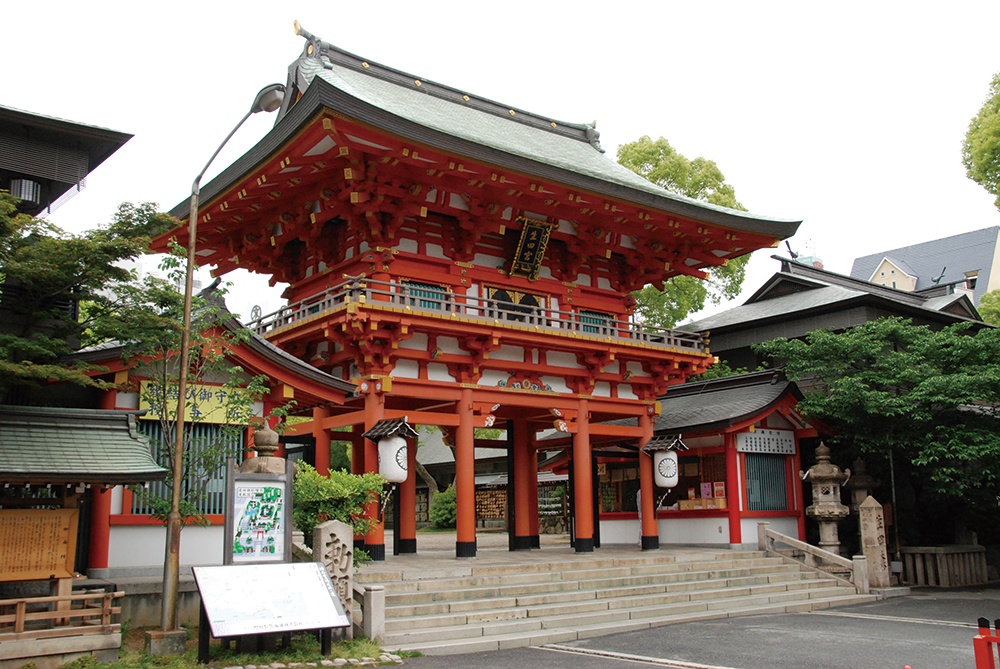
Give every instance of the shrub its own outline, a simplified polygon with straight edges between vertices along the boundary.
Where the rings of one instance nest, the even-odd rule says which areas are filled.
[[[429,510],[429,517],[434,527],[441,528],[455,528],[457,521],[457,511],[456,490],[454,486],[449,486],[445,491],[439,492],[434,492]]]
[[[297,462],[298,471],[293,484],[293,521],[296,529],[303,532],[306,543],[311,542],[312,533],[315,526],[329,520],[338,520],[353,526],[356,534],[367,534],[375,523],[364,516],[366,504],[379,501],[384,481],[380,474],[370,473],[355,475],[340,471],[331,471],[328,477],[320,475],[311,465]]]

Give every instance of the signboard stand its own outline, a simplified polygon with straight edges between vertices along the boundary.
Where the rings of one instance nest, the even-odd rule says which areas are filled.
[[[322,655],[329,655],[332,647],[332,628],[351,625],[323,564],[317,562],[225,565],[192,568],[201,599],[198,662],[209,662],[209,644],[211,637],[235,640],[237,652],[256,652],[264,649],[264,645],[273,644],[277,634],[288,634],[294,631],[319,630]]]

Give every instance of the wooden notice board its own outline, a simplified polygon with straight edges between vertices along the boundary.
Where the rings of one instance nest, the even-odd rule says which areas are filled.
[[[0,509],[0,581],[37,580],[55,578],[73,578],[74,568],[79,511],[75,509]]]

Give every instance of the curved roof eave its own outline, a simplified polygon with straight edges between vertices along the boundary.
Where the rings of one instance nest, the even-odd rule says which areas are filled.
[[[499,150],[424,126],[386,111],[353,96],[320,77],[316,77],[303,95],[266,136],[251,149],[201,189],[200,200],[206,204],[232,186],[278,150],[302,128],[327,108],[387,132],[401,136],[444,152],[453,153],[474,160],[634,204],[738,230],[771,236],[782,239],[792,236],[802,222],[762,217],[685,198],[664,190],[662,195],[574,172],[533,159]],[[190,199],[185,199],[170,210],[170,214],[182,220],[187,217]]]

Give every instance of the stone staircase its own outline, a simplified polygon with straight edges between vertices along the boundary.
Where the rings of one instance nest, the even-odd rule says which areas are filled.
[[[562,642],[683,622],[767,613],[800,612],[872,601],[877,597],[860,594],[842,582],[756,551],[704,550],[680,554],[632,553],[577,555],[550,555],[544,561],[536,551],[527,559],[490,564],[442,558],[434,565],[397,569],[370,566],[354,576],[359,583],[384,585],[386,595],[384,648],[419,651],[426,655],[465,653]]]

